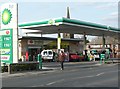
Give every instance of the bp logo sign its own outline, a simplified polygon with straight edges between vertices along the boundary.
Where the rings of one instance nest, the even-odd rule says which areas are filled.
[[[48,21],[48,25],[49,24],[53,25],[55,22],[56,21],[51,19]]]
[[[4,9],[2,13],[2,23],[5,25],[9,24],[11,20],[12,16],[11,11],[7,9]]]

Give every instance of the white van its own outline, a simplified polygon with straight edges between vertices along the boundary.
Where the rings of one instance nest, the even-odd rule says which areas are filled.
[[[53,60],[53,51],[51,50],[43,50],[41,53],[41,54],[43,61],[46,60],[54,61]]]

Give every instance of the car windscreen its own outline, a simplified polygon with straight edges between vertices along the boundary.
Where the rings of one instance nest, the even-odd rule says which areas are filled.
[[[45,51],[44,50],[43,55],[47,55],[47,51]]]
[[[48,51],[48,55],[52,55],[52,51]]]

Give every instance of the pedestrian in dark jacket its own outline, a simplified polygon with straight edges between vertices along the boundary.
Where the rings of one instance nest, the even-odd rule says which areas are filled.
[[[61,70],[64,70],[64,65],[63,65],[65,58],[65,54],[62,50],[60,54],[59,52],[59,60],[61,64]]]

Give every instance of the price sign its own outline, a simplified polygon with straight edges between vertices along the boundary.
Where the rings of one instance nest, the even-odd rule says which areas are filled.
[[[4,36],[3,39],[3,41],[11,41],[11,37],[9,36]]]
[[[3,46],[3,48],[8,48],[12,47],[11,43],[4,43]]]
[[[12,47],[13,49],[12,43],[13,45],[12,38],[12,29],[2,29],[4,30],[0,30],[0,33],[3,33],[1,34],[0,35],[0,47],[1,51],[0,49],[1,56],[0,60],[1,58],[2,62],[5,62],[8,63],[6,62],[10,63],[13,61],[11,60],[13,57],[13,52],[11,51],[13,51]]]

